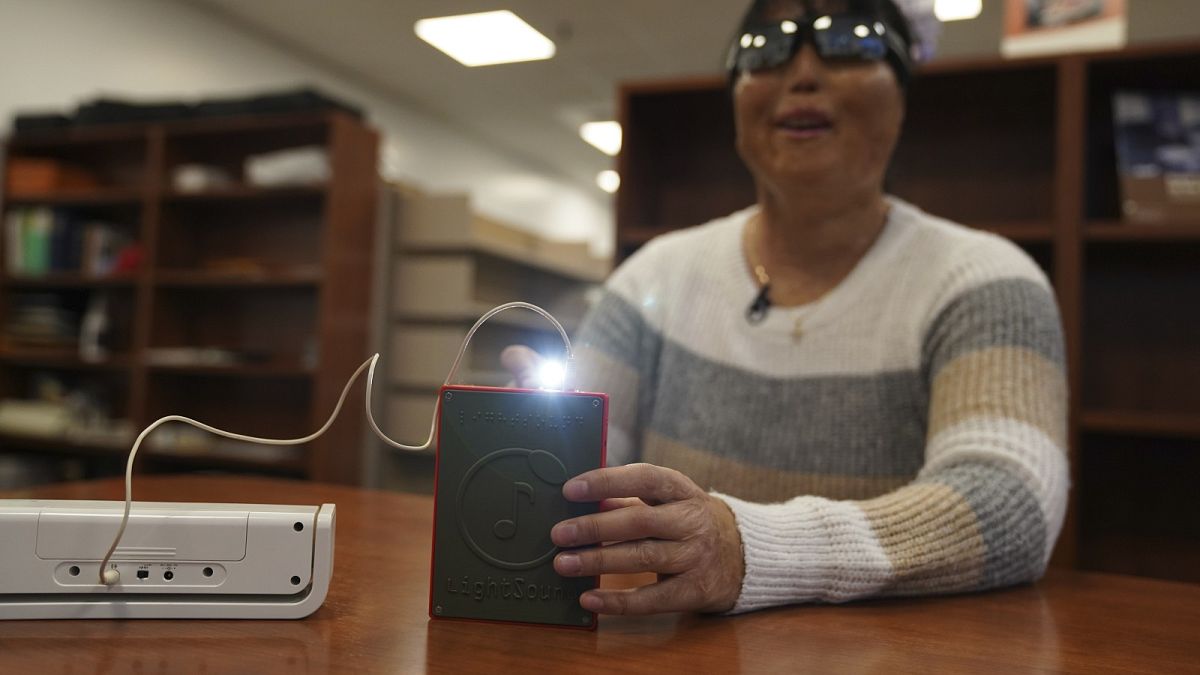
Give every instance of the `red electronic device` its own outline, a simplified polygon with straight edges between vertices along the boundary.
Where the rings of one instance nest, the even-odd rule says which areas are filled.
[[[569,503],[562,495],[562,485],[570,478],[605,465],[608,407],[606,394],[448,385],[440,389],[429,612],[431,617],[513,622],[594,629],[597,617],[579,605],[579,595],[597,586],[597,577],[573,578],[559,576],[553,569],[553,559],[559,549],[550,541],[549,531],[558,521],[597,512],[598,503]]]

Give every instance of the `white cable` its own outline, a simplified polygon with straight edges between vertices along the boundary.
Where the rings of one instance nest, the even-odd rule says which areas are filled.
[[[380,354],[375,354],[356,369],[347,382],[330,416],[321,428],[306,437],[294,439],[271,439],[238,434],[219,429],[184,416],[172,415],[158,419],[141,432],[135,440],[128,458],[125,475],[125,502],[121,523],[112,543],[99,565],[99,580],[102,585],[113,586],[120,580],[120,574],[116,569],[105,570],[120,543],[128,524],[132,502],[132,471],[138,450],[145,439],[153,430],[166,423],[174,421],[186,423],[219,436],[237,440],[268,445],[298,445],[312,441],[327,431],[337,417],[352,386],[364,369],[368,369],[365,405],[368,422],[373,432],[386,443],[396,448],[409,451],[421,451],[429,449],[433,441],[440,402],[440,396],[435,404],[429,435],[424,443],[418,446],[410,446],[399,443],[386,436],[374,419],[371,402],[375,370]],[[573,356],[570,340],[561,324],[545,310],[533,304],[522,302],[512,302],[495,307],[483,315],[468,332],[452,365],[444,384],[449,385],[456,374],[460,363],[474,334],[487,320],[503,311],[514,308],[528,309],[541,315],[555,326],[563,340],[566,352],[566,361],[563,385],[565,391],[570,366]]]

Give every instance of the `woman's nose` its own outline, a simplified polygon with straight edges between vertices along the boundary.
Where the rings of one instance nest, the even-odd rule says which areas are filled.
[[[785,74],[787,90],[795,92],[811,92],[819,89],[824,65],[811,42],[806,42],[795,54],[786,66]]]

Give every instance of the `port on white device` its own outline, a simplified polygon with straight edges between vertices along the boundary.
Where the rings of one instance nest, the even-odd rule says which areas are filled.
[[[308,616],[324,602],[332,575],[335,505],[313,506],[139,502],[131,513],[125,533],[105,570],[117,572],[116,583],[101,584],[98,554],[106,549],[121,521],[124,502],[27,500],[2,500],[0,506],[0,619],[191,618],[286,619]]]

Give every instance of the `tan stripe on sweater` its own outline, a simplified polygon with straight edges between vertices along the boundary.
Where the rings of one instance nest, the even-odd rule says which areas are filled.
[[[643,461],[676,469],[688,476],[703,489],[716,491],[750,501],[765,503],[785,501],[798,496],[819,496],[831,499],[866,499],[886,493],[910,482],[914,476],[866,476],[806,473],[754,466],[721,457],[706,451],[693,448],[655,433],[647,433],[643,451]]]
[[[976,587],[983,577],[986,551],[975,514],[965,499],[949,486],[919,483],[860,504],[892,566],[895,579],[888,592],[896,594],[918,594]]]
[[[967,418],[983,416],[1013,419],[1036,427],[1048,436],[1060,448],[1066,448],[1066,431],[1065,426],[1067,399],[1065,376],[1061,367],[1037,353],[1026,349],[1009,347],[994,347],[971,352],[954,359],[937,374],[932,385],[928,437],[932,438],[945,429]]]

